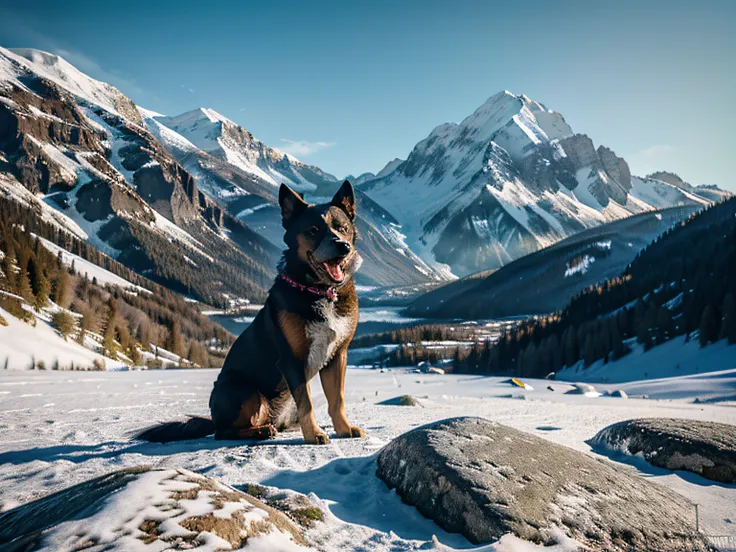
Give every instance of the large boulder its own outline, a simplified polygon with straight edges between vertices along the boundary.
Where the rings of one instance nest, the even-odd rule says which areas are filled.
[[[592,446],[633,455],[642,455],[646,461],[655,466],[672,470],[686,470],[700,475],[708,479],[724,483],[736,483],[736,426],[721,423],[680,419],[653,418],[628,420],[614,424],[600,431],[590,442]]]
[[[0,514],[0,548],[5,552],[41,550],[136,550],[144,548],[154,550],[182,550],[202,547],[207,550],[252,549],[280,552],[295,552],[307,550],[301,528],[284,514],[250,495],[198,474],[181,469],[150,470],[147,466],[122,470],[80,484]]]
[[[383,448],[378,457],[378,475],[407,502],[448,531],[461,533],[475,544],[493,541],[509,532],[535,543],[552,544],[560,539],[560,531],[590,550],[667,552],[707,550],[708,546],[695,529],[695,513],[691,504],[680,495],[635,475],[627,469],[529,434],[481,418],[463,417],[436,422],[413,430],[397,438]]]

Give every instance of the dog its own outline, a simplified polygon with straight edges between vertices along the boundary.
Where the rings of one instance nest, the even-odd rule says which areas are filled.
[[[287,248],[279,264],[279,273],[262,308],[251,325],[239,336],[229,351],[212,391],[209,402],[211,418],[193,417],[186,421],[164,423],[144,431],[136,438],[152,442],[165,442],[200,438],[214,433],[216,439],[265,439],[298,423],[306,443],[328,444],[329,438],[316,422],[309,383],[318,373],[328,402],[328,410],[338,437],[365,438],[362,428],[350,424],[346,418],[344,392],[348,348],[358,324],[358,301],[353,278],[362,261],[356,250],[356,205],[354,189],[347,179],[329,203],[312,205],[283,183],[279,189],[279,201]]]

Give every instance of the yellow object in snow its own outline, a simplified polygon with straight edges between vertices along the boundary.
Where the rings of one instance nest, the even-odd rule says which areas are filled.
[[[528,390],[533,390],[533,388],[531,385],[527,384],[520,380],[516,378],[512,378],[511,381],[513,384],[521,388]]]

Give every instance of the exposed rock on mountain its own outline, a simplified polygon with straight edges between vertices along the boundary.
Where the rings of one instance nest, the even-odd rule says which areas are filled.
[[[481,272],[450,282],[415,299],[408,307],[407,313],[416,317],[485,319],[548,313],[564,308],[572,297],[594,284],[619,275],[639,252],[665,231],[697,211],[697,205],[686,205],[653,212],[648,212],[583,230],[551,246],[510,262],[499,269]]]

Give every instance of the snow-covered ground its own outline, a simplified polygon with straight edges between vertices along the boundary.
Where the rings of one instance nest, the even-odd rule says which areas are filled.
[[[706,394],[711,401],[732,397],[736,383],[736,370],[669,380],[665,385],[653,381],[599,387],[599,391],[622,388],[632,397],[648,395],[649,399],[623,399],[565,394],[572,386],[563,382],[532,380],[533,392],[512,386],[501,378],[422,374],[401,370],[383,372],[350,368],[347,379],[347,413],[350,420],[366,429],[367,440],[332,440],[328,446],[305,446],[298,430],[280,434],[276,439],[256,444],[223,443],[208,439],[162,445],[129,441],[131,433],[157,420],[170,420],[190,414],[207,414],[207,400],[217,370],[180,370],[128,372],[0,372],[0,502],[4,510],[115,469],[142,464],[190,469],[236,487],[255,482],[310,494],[326,514],[326,523],[318,523],[307,535],[320,549],[329,551],[445,549],[431,544],[434,534],[439,542],[457,549],[473,548],[461,537],[447,533],[406,505],[375,476],[375,452],[386,442],[413,427],[452,416],[479,415],[590,454],[586,440],[611,423],[636,417],[676,417],[736,423],[735,402],[694,403],[694,399]],[[632,465],[642,476],[669,487],[700,504],[701,527],[708,534],[736,536],[736,486],[716,484],[692,474],[666,472],[634,459]],[[318,379],[313,382],[319,424],[332,433]],[[420,407],[388,406],[375,404],[406,393],[419,399]],[[537,550],[508,537],[484,550]]]
[[[0,308],[0,314],[8,326],[0,325],[0,370],[3,370],[0,380],[4,380],[8,370],[24,370],[33,365],[37,366],[41,363],[50,371],[56,364],[63,369],[68,369],[73,365],[79,368],[89,369],[96,361],[108,369],[122,368],[123,363],[103,356],[75,342],[71,339],[65,341],[49,322],[37,316],[35,327],[22,321]],[[1,402],[4,395],[0,395]]]

